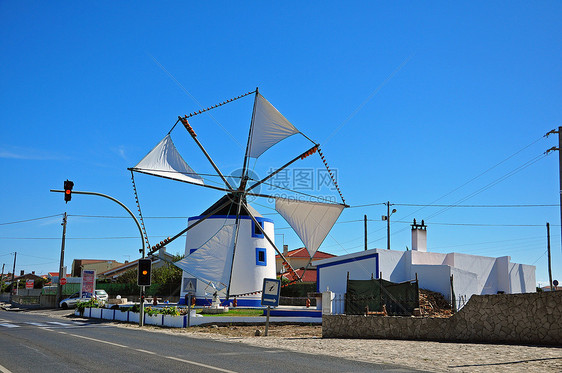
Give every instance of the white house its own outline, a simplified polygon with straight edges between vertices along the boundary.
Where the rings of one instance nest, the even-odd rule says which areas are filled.
[[[472,294],[523,293],[536,291],[535,266],[513,263],[509,255],[497,258],[457,253],[448,254],[427,252],[426,243],[427,228],[423,223],[419,225],[414,221],[412,228],[412,251],[400,251],[380,249],[372,249],[316,262],[317,270],[317,292],[329,290],[338,294],[345,294],[347,273],[350,279],[357,280],[377,278],[382,275],[383,279],[394,282],[401,282],[413,280],[417,277],[419,281],[419,287],[441,293],[450,301],[453,290],[458,307],[462,307]],[[451,275],[453,284],[451,288]]]

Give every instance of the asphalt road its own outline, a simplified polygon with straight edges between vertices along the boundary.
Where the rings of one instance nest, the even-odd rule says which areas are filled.
[[[22,312],[0,311],[0,373],[37,372],[135,372],[144,371],[233,372],[369,372],[378,371],[401,372],[411,372],[411,369],[394,366],[367,363],[335,358],[323,355],[302,354],[279,349],[266,349],[241,344],[191,338],[187,336],[148,332],[140,329],[114,327],[110,324],[91,320],[85,321],[61,320],[41,315]]]

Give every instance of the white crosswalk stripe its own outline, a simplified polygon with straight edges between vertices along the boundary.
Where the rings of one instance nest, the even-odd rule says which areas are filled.
[[[61,326],[73,326],[77,324],[72,324],[60,322],[48,322],[48,324],[51,324]]]
[[[22,325],[24,324],[44,328],[70,327],[83,326],[90,324],[83,322],[67,322],[69,323],[61,322],[43,322],[45,323],[38,322],[34,322],[12,323],[6,321],[8,320],[0,320],[5,322],[0,322],[0,327],[9,328],[18,328],[26,325]]]

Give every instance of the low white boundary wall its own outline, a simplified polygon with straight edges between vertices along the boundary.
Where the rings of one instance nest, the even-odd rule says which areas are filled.
[[[118,309],[96,308],[85,308],[82,316],[76,309],[74,315],[90,318],[133,323],[139,323],[139,313],[128,311],[124,312]],[[221,316],[219,317],[195,315],[195,310],[191,310],[190,326],[197,326],[207,324],[230,323],[235,324],[239,323],[258,324],[265,324],[266,320],[266,316],[241,317],[235,317]],[[150,316],[145,313],[144,318],[144,324],[179,328],[183,328],[187,327],[187,315],[177,316],[159,314],[159,315]],[[322,318],[318,317],[270,317],[270,323],[307,323],[322,324]]]

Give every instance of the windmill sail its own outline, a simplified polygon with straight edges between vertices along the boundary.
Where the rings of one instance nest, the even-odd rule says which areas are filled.
[[[228,287],[231,273],[235,231],[233,225],[225,225],[213,236],[198,249],[183,259],[174,263],[179,268],[206,283],[213,284],[219,291]]]
[[[159,144],[148,153],[132,170],[143,173],[167,178],[175,180],[199,184],[204,185],[203,180],[183,159],[174,145],[170,135],[166,135]]]
[[[306,247],[312,258],[339,217],[344,207],[343,205],[326,203],[302,201],[280,198],[276,198],[275,209],[289,224],[295,231]]]
[[[299,132],[277,109],[262,96],[256,92],[255,110],[253,123],[251,133],[251,139],[249,144],[248,153],[249,157],[257,158],[267,150],[278,142]]]

